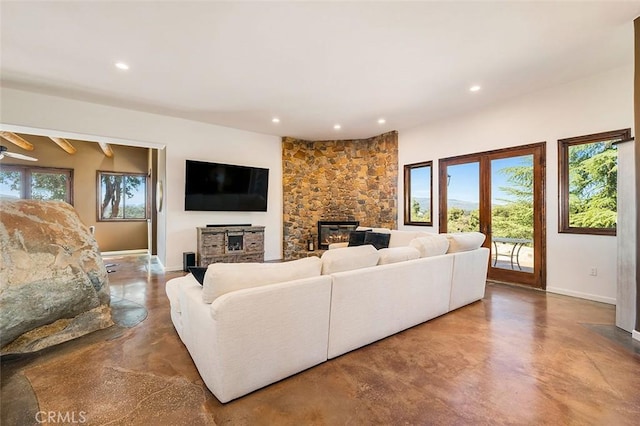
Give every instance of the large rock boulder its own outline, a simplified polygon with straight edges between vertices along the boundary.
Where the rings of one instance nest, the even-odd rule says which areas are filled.
[[[0,240],[2,252],[0,258],[0,353],[25,352],[38,350],[112,325],[110,306],[110,297],[107,272],[93,236],[81,221],[73,207],[66,203],[54,201],[22,200],[12,201],[0,200]]]

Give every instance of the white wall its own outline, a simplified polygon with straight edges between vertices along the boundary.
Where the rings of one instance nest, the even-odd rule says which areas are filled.
[[[248,223],[265,226],[265,256],[267,260],[282,258],[282,185],[281,138],[180,119],[5,88],[0,88],[0,121],[3,129],[28,133],[30,129],[45,135],[67,136],[71,138],[165,148],[158,159],[166,159],[164,178],[161,164],[159,177],[164,180],[164,214],[158,215],[158,252],[161,262],[170,270],[182,268],[182,251],[196,251],[196,227],[212,223]],[[267,212],[184,212],[184,168],[186,159],[228,163],[270,168],[270,180]]]
[[[399,156],[400,168],[406,164],[434,160],[434,219],[438,217],[437,159],[465,154],[546,141],[547,239],[547,291],[615,304],[616,295],[616,237],[606,236],[558,234],[558,172],[557,139],[625,128],[633,127],[633,65],[627,66],[522,97],[463,116],[406,130],[399,131]],[[404,205],[402,178],[399,184],[399,206]],[[589,270],[596,267],[598,276],[589,276]],[[397,223],[403,223],[401,211]],[[483,96],[480,92],[469,96]],[[432,230],[437,233],[437,222]]]

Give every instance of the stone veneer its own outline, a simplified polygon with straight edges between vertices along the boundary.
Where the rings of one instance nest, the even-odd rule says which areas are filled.
[[[397,228],[398,138],[398,133],[394,131],[367,139],[355,140],[309,141],[283,136],[282,147],[283,157],[283,255],[285,260],[300,257],[300,251],[307,252],[306,242],[311,237],[317,246],[317,220],[340,220],[358,221],[365,226]]]

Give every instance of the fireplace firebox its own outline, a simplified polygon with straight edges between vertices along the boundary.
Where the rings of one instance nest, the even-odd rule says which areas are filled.
[[[355,230],[359,225],[359,221],[318,221],[318,245],[319,249],[328,249],[329,244],[349,241],[350,232]]]

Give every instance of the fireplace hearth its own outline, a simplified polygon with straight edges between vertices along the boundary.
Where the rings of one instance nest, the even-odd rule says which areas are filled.
[[[359,225],[359,221],[318,221],[318,245],[319,249],[328,249],[329,244],[349,241],[350,232],[355,230]]]

